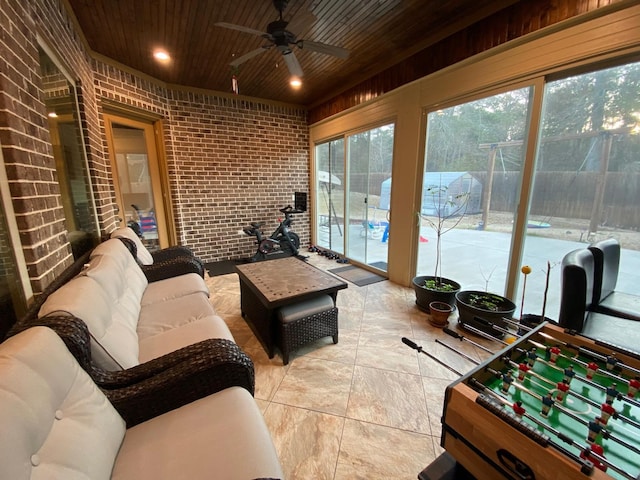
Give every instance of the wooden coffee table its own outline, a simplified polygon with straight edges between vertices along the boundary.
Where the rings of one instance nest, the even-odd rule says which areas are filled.
[[[279,259],[240,265],[236,266],[240,281],[241,299],[241,310],[243,316],[271,359],[274,355],[274,350],[277,345],[277,308],[323,295],[330,295],[336,301],[338,291],[347,288],[347,283],[338,278],[315,267],[295,257],[288,257]]]

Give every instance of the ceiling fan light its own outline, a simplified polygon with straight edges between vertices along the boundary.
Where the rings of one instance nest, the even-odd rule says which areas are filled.
[[[302,81],[300,77],[296,76],[292,76],[290,79],[290,84],[293,88],[297,89],[301,87],[302,85]]]

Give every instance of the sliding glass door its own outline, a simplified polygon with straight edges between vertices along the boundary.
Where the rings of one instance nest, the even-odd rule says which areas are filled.
[[[316,204],[316,245],[344,255],[351,260],[387,272],[387,255],[389,235],[391,176],[393,157],[394,125],[390,124],[315,145]]]
[[[527,137],[530,98],[533,88],[525,87],[428,113],[421,210],[418,214],[420,224],[417,275],[439,275],[460,283],[464,290],[488,290],[502,295],[505,289],[510,249]],[[439,231],[441,244],[437,245]]]

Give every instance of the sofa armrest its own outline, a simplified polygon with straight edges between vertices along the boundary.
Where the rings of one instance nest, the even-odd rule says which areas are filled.
[[[168,259],[161,262],[155,262],[151,265],[142,265],[141,268],[147,279],[150,283],[157,281],[190,273],[196,273],[204,279],[204,265],[201,260],[196,257],[181,256]]]
[[[154,262],[163,262],[170,259],[178,257],[196,257],[192,250],[189,247],[178,245],[172,246],[159,250],[150,252]]]
[[[98,372],[95,380],[107,397],[125,420],[128,428],[132,426],[229,387],[240,386],[246,389],[253,395],[255,382],[253,363],[247,355],[234,343],[225,339],[210,339],[198,343],[124,371],[114,372]]]

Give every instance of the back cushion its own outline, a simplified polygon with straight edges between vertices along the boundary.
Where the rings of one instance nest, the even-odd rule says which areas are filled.
[[[117,295],[121,293],[116,284],[124,280],[124,277],[112,283],[105,289],[99,281],[108,284],[104,278],[97,279],[91,275],[99,276],[100,267],[105,267],[105,262],[100,259],[92,259],[90,270],[97,266],[94,272],[86,271],[63,286],[49,296],[40,309],[39,316],[60,312],[67,312],[83,320],[87,325],[91,334],[91,350],[93,359],[96,365],[107,370],[114,370],[133,367],[138,364],[138,339],[136,331],[138,317],[130,302],[117,300]]]
[[[81,368],[55,333],[46,327],[34,327],[8,339],[0,345],[0,423],[2,430],[0,437],[0,478],[15,480],[38,479],[92,480],[109,479],[117,455],[125,433],[125,424],[111,404]]]
[[[139,262],[143,265],[151,265],[154,261],[152,255],[144,245],[139,237],[135,233],[133,230],[127,227],[122,227],[113,231],[110,236],[113,239],[121,237],[130,239],[135,243],[137,251],[137,256]]]

